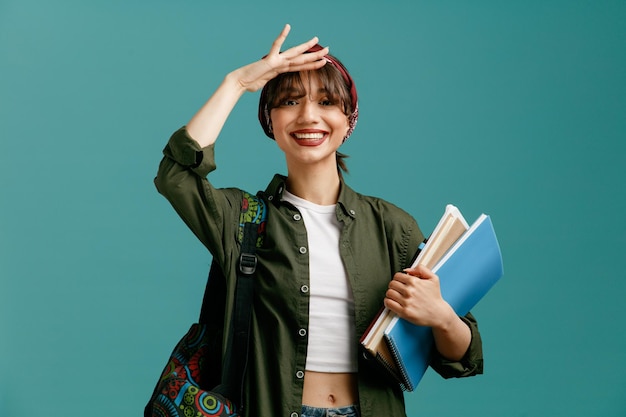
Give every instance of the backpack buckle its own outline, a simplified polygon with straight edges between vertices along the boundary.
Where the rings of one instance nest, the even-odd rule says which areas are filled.
[[[239,268],[240,272],[246,275],[250,275],[254,274],[256,269],[257,263],[257,259],[256,255],[244,253],[241,253],[239,261]]]

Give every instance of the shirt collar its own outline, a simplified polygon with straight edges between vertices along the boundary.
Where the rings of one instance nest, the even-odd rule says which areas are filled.
[[[342,179],[339,197],[337,202],[338,206],[345,215],[355,219],[358,213],[359,194],[352,190]],[[282,199],[282,195],[286,187],[286,177],[280,174],[275,174],[275,175],[265,190],[266,198],[278,207]]]
[[[265,190],[266,198],[274,204],[278,206],[282,198],[282,194],[286,187],[286,177],[279,174],[275,174],[273,178]]]

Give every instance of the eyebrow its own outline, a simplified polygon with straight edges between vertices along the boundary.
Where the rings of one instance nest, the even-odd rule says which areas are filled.
[[[280,96],[285,97],[295,97],[297,98],[302,97],[306,95],[306,90],[301,88],[291,87],[291,88],[284,90]]]
[[[291,87],[286,90],[283,95],[285,97],[292,97],[297,98],[304,97],[306,94],[306,90],[301,88]],[[317,90],[317,94],[329,95],[329,93],[327,89],[323,87]]]

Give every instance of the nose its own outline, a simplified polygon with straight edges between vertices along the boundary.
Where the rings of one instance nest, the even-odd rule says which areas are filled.
[[[301,103],[299,112],[298,117],[298,123],[304,124],[317,123],[319,119],[319,114],[317,110],[316,102],[306,97]]]

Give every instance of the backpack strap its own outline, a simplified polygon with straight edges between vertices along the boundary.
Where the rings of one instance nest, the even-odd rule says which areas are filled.
[[[255,249],[262,246],[265,228],[266,216],[266,207],[264,201],[260,198],[244,191],[242,198],[239,221],[239,225],[237,233],[237,240],[241,245],[241,253],[248,253],[254,255]],[[220,266],[214,261],[212,261],[202,303],[199,322],[203,324],[216,323],[222,326],[224,321],[225,297],[226,288],[224,274]],[[253,261],[252,258],[244,255],[244,267],[249,269]],[[248,226],[248,232],[244,233],[247,224],[253,224],[257,226],[255,231],[252,226]],[[244,235],[249,235],[249,240],[244,244]],[[251,243],[256,238],[256,245]],[[241,254],[239,260],[243,259]],[[244,252],[244,246],[247,248]]]
[[[266,218],[266,208],[262,199],[244,192],[242,203],[238,239],[240,238],[241,245],[237,273],[234,308],[230,325],[227,348],[224,363],[222,384],[214,390],[221,392],[235,403],[240,404],[243,396],[243,381],[248,359],[250,326],[255,274],[257,264],[256,249],[262,245]]]

